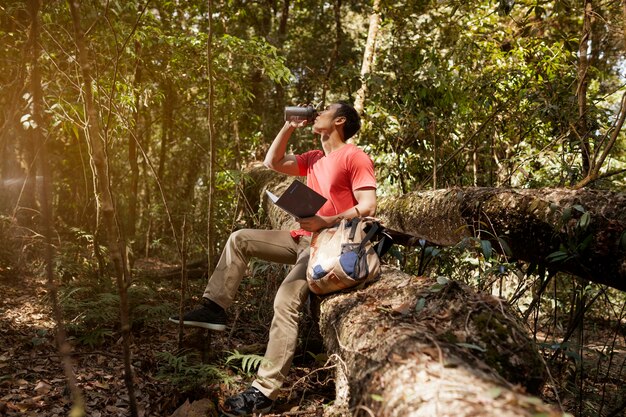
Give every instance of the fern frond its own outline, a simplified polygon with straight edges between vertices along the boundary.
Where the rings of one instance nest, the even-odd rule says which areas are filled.
[[[229,352],[230,354],[226,359],[226,364],[235,361],[241,361],[241,368],[245,374],[249,374],[255,371],[263,364],[267,364],[270,362],[262,356],[255,354],[242,354],[236,350],[233,352]]]

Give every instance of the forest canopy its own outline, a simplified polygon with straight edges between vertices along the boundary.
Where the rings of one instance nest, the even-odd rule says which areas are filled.
[[[127,239],[149,253],[172,245],[165,212],[169,210],[177,230],[185,215],[199,233],[206,227],[210,153],[214,150],[216,232],[222,239],[233,226],[241,168],[260,158],[282,122],[282,108],[293,103],[312,103],[321,107],[336,99],[354,100],[363,84],[368,88],[364,102],[364,128],[356,140],[375,158],[382,194],[455,186],[535,187],[576,185],[600,164],[593,186],[618,189],[625,185],[624,139],[617,128],[623,91],[623,14],[618,2],[597,3],[589,15],[590,32],[583,35],[584,11],[578,2],[480,2],[376,1],[379,25],[369,72],[360,74],[373,4],[345,1],[334,3],[311,1],[215,2],[211,15],[211,74],[207,71],[208,2],[81,2],[80,13],[95,108],[110,167],[111,183]],[[39,127],[49,147],[55,214],[63,225],[93,232],[95,217],[92,176],[85,137],[85,84],[81,77],[71,14],[64,2],[43,2],[38,13],[42,28],[36,35],[31,29],[32,11],[25,1],[7,1],[1,7],[0,125],[1,176],[3,183],[3,212],[32,216],[37,197],[30,180],[16,201],[19,182],[39,175],[33,156],[36,148],[34,129]],[[33,70],[36,66],[41,84],[41,103],[34,103]],[[299,151],[313,143],[304,132],[292,150]]]

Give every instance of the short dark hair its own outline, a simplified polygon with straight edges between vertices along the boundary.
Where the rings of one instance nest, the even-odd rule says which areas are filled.
[[[351,104],[346,101],[339,101],[335,103],[339,105],[339,106],[335,112],[334,117],[345,117],[346,120],[343,127],[344,139],[346,141],[355,135],[359,130],[361,126],[361,122],[360,117],[358,113]]]

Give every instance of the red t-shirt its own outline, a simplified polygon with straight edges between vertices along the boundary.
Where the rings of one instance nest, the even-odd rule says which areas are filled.
[[[307,185],[320,194],[327,198],[327,202],[316,214],[323,216],[329,216],[336,215],[353,207],[358,203],[354,196],[353,191],[371,187],[376,188],[376,182],[373,162],[365,152],[353,144],[347,144],[326,156],[322,150],[312,150],[296,156],[301,176],[307,176]],[[308,235],[311,233],[301,229],[292,231],[292,236]]]

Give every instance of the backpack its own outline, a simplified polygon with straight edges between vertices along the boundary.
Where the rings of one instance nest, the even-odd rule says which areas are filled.
[[[392,241],[390,236],[384,233],[384,227],[375,219],[366,217],[362,218],[344,219],[336,226],[313,233],[311,240],[310,256],[307,268],[307,280],[310,290],[317,295],[327,294],[365,284],[378,278],[381,270],[380,263],[380,257],[390,248]]]

